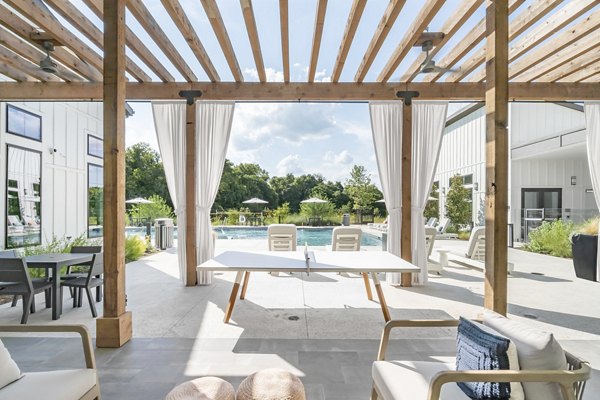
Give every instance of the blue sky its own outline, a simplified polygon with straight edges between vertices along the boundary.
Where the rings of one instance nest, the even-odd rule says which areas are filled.
[[[345,181],[353,164],[364,165],[377,183],[377,171],[370,130],[367,103],[237,103],[228,155],[233,162],[256,162],[274,176],[289,173],[320,173],[329,179]],[[306,82],[311,49],[317,0],[289,0],[290,61],[292,81]],[[253,4],[267,77],[270,82],[283,81],[278,0],[253,0]],[[323,35],[317,68],[316,80],[328,81],[334,65],[352,2],[351,0],[333,0],[328,2]],[[239,0],[216,0],[246,81],[258,81],[257,75]],[[352,81],[389,0],[368,0],[339,81]],[[222,80],[232,82],[232,76],[213,31],[199,0],[179,0],[186,12]],[[374,81],[426,0],[408,0],[385,41],[364,81]],[[159,0],[142,0],[171,41],[181,53],[200,81],[207,80],[207,76]],[[131,103],[137,114],[127,120],[127,146],[144,140],[157,148],[149,103]],[[180,82],[182,77],[131,14],[127,12],[127,24]],[[485,15],[482,6],[435,57],[439,61]],[[439,31],[444,22],[454,13],[462,0],[448,0],[428,27],[430,31]],[[413,48],[392,76],[392,82],[405,72],[421,49]],[[101,30],[102,22],[79,0],[71,0]],[[526,13],[531,1],[526,1],[510,18]],[[149,69],[139,62],[143,69],[154,79],[159,80]],[[80,35],[82,40],[101,53],[94,45]],[[465,58],[482,47],[480,42]],[[139,61],[136,56],[128,50],[128,55],[135,61]],[[449,113],[460,107],[451,105]],[[69,23],[58,17],[69,28]]]

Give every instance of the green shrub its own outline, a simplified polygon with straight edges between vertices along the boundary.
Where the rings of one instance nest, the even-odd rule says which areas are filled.
[[[457,233],[459,241],[460,240],[469,240],[470,236],[470,232],[468,231],[461,231]]]
[[[570,238],[574,230],[573,222],[564,222],[562,219],[550,222],[543,222],[542,225],[529,233],[529,242],[523,248],[528,251],[555,256],[557,257],[572,258],[572,251]]]
[[[599,226],[600,222],[600,217],[596,217],[590,219],[579,225],[575,229],[577,233],[579,233],[587,235],[598,235]]]
[[[126,238],[125,243],[125,259],[126,263],[137,260],[146,252],[147,245],[145,240],[136,235],[131,235]]]

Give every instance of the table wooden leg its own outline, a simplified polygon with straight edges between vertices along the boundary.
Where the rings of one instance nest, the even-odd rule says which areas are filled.
[[[362,273],[363,278],[365,285],[368,299],[371,300],[373,300],[372,291],[370,285],[369,279],[368,277],[368,273]]]
[[[60,290],[60,267],[57,265],[53,265],[52,272],[52,320],[58,320],[62,312],[62,298]]]
[[[244,300],[245,298],[247,288],[249,279],[250,273],[249,271],[246,271],[244,277],[244,279],[240,296],[240,300]]]
[[[376,290],[385,321],[387,322],[391,320],[391,318],[387,304],[385,300],[385,298],[376,272],[371,272],[372,279],[373,279]]]
[[[232,290],[226,310],[224,320],[225,323],[228,323],[230,319],[235,303],[237,296],[238,291],[242,277],[245,271],[238,271],[236,275],[235,281]]]

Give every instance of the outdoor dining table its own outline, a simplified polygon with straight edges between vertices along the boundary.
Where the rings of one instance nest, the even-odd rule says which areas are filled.
[[[25,257],[25,261],[28,268],[42,268],[51,271],[52,281],[52,320],[58,320],[62,312],[62,300],[60,290],[61,281],[60,278],[60,269],[64,267],[92,261],[93,253],[52,253],[50,254],[42,254]]]

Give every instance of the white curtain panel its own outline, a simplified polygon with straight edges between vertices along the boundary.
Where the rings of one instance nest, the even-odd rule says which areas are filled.
[[[401,155],[402,145],[402,101],[391,101],[389,102],[370,102],[369,107],[373,139],[379,174],[388,214],[387,245],[387,250],[397,256],[401,255],[400,239],[401,219],[401,165],[402,159]],[[400,273],[389,273],[386,278],[388,283],[394,285],[401,285]]]
[[[591,178],[594,194],[598,208],[600,209],[600,102],[593,102],[589,103],[585,102],[584,108],[586,123],[587,155]],[[600,245],[598,248],[597,271],[597,280],[600,281]]]
[[[185,192],[185,145],[186,107],[185,102],[170,102],[152,101],[152,107],[156,134],[166,177],[167,184],[177,217],[178,241],[177,247],[180,278],[185,286],[186,276],[185,233],[186,229],[185,222],[186,197]]]
[[[233,118],[235,103],[230,101],[198,101],[196,105],[196,112],[197,130],[196,134],[197,166],[197,193],[196,198],[197,214],[196,218],[197,226],[197,252],[198,264],[203,263],[214,256],[213,233],[210,217],[210,211],[217,194],[224,166]],[[213,275],[211,271],[198,273],[198,285],[211,285]]]
[[[426,283],[428,278],[427,261],[428,257],[425,240],[425,231],[423,213],[426,206],[433,181],[441,147],[448,106],[448,102],[428,102],[414,101],[412,107],[412,187],[411,196],[412,202],[411,213],[412,259],[413,263],[421,268],[421,273],[413,273],[413,285],[420,285]]]

